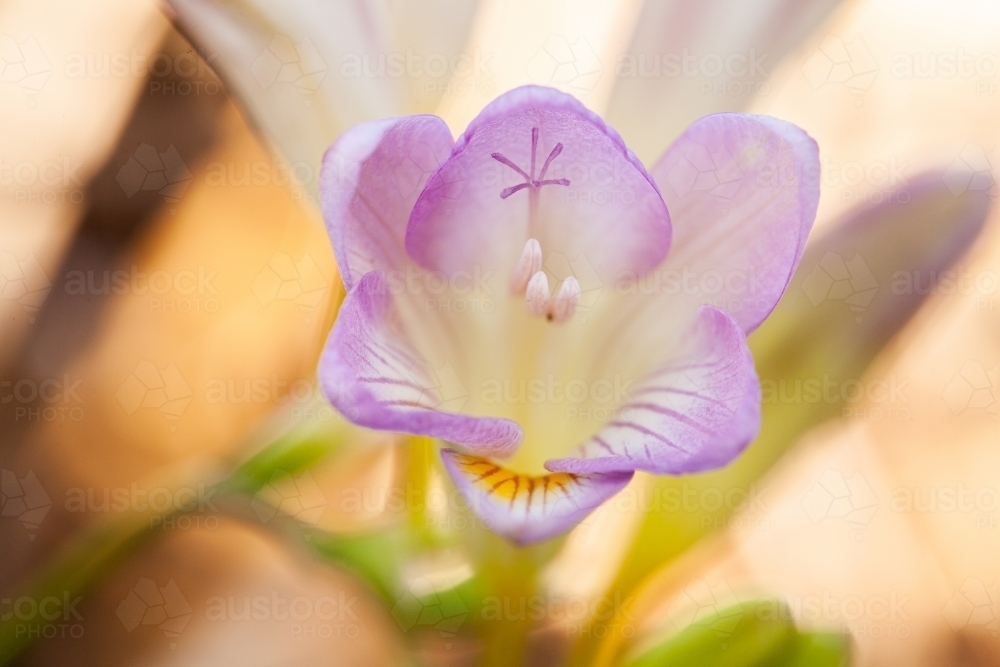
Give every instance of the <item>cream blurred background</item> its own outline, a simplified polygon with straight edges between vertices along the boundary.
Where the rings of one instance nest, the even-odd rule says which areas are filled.
[[[99,506],[103,493],[210,485],[278,410],[321,421],[337,419],[317,400],[313,369],[341,293],[336,267],[314,200],[319,157],[339,132],[364,119],[420,112],[440,113],[456,133],[495,95],[525,82],[560,86],[603,115],[645,162],[653,161],[693,119],[718,110],[748,110],[792,120],[818,140],[822,158],[822,198],[813,239],[849,223],[855,212],[896,198],[910,180],[932,172],[937,188],[955,199],[973,193],[995,201],[1000,129],[1000,5],[983,0],[942,3],[894,0],[624,1],[445,0],[346,2],[176,2],[176,10],[142,0],[97,0],[92,3],[6,0],[0,11],[0,342],[0,467],[3,471],[0,589],[7,613],[18,596],[74,536],[117,515]],[[548,627],[535,636],[541,665],[554,632],[555,654],[573,664],[609,664],[673,628],[688,606],[712,606],[751,592],[820,602],[821,612],[801,618],[808,626],[851,630],[857,665],[999,665],[997,580],[1000,557],[1000,238],[993,208],[983,232],[956,266],[957,288],[938,287],[856,382],[901,386],[887,398],[865,392],[806,437],[759,482],[763,500],[717,524],[714,534],[672,563],[647,550],[641,577],[618,575],[642,529],[636,513],[611,507],[565,542],[549,571],[549,586],[565,595],[629,599],[627,614],[594,624],[611,636]],[[359,664],[400,664],[408,661],[404,630],[362,584],[254,523],[210,514],[207,521],[166,527],[90,591],[72,614],[21,658],[24,664]],[[841,286],[819,293],[798,282],[788,288],[837,323],[841,355],[886,332],[866,328],[900,291],[868,275],[893,248],[891,238],[855,257],[814,253],[802,268]],[[394,484],[398,449],[365,440],[316,470],[315,525],[346,532],[386,518],[343,516],[337,499],[348,489]],[[329,620],[220,620],[213,604],[246,597],[336,599],[348,610]],[[420,53],[423,70],[397,76],[346,76],[344,63],[387,53]],[[428,663],[474,664],[483,657],[460,637],[435,639],[421,659]],[[241,21],[192,19],[213,6]],[[461,53],[472,66],[433,70]],[[90,493],[98,502],[82,509],[71,500]],[[945,240],[927,237],[928,257]],[[680,55],[682,70],[672,70],[667,55]]]

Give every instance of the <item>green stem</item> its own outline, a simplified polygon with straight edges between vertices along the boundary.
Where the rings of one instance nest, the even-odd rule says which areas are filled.
[[[493,542],[489,550],[490,557],[481,564],[483,576],[488,582],[497,606],[494,610],[500,616],[486,623],[483,637],[484,655],[481,664],[485,667],[514,667],[524,664],[528,649],[528,636],[532,626],[529,610],[537,590],[538,567],[534,552],[530,549],[513,546],[498,536],[490,535],[489,539]]]

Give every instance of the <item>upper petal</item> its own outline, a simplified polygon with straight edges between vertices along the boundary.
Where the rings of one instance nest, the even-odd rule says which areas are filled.
[[[211,66],[225,81],[227,93],[238,101],[260,130],[292,165],[317,165],[322,153],[341,132],[359,122],[401,114],[409,108],[404,82],[401,78],[353,75],[343,70],[361,70],[361,55],[406,50],[389,43],[394,30],[383,19],[384,13],[369,2],[317,2],[313,0],[167,0],[185,36],[211,61]],[[302,185],[314,196],[317,183],[311,178]]]
[[[716,304],[731,314],[748,333],[758,326],[772,310],[791,278],[814,220],[819,198],[819,166],[817,145],[804,131],[789,123],[765,116],[731,113],[706,116],[693,124],[668,150],[652,170],[672,216],[674,227],[673,247],[664,269],[683,273],[695,299]]]
[[[403,243],[407,222],[414,204],[427,179],[448,155],[453,143],[450,132],[444,122],[436,116],[423,115],[361,123],[346,132],[326,151],[321,171],[320,191],[322,209],[345,286],[349,289],[365,274],[374,269],[390,270],[401,266],[407,261]]]
[[[617,409],[615,418],[577,449],[573,457],[550,460],[545,464],[548,470],[577,473],[618,472],[640,469],[660,474],[681,474],[713,469],[729,463],[746,447],[756,434],[760,424],[760,388],[744,333],[731,317],[715,307],[703,306],[681,342],[676,357],[650,373],[628,390],[628,400]]]
[[[371,428],[431,436],[499,456],[509,455],[524,436],[520,426],[511,420],[470,416],[444,410],[460,408],[468,394],[450,367],[432,368],[409,341],[394,303],[387,280],[381,271],[373,271],[363,276],[345,299],[320,361],[319,373],[321,386],[331,403],[351,422]]]
[[[458,140],[450,156],[430,180],[414,206],[406,235],[407,252],[422,266],[450,274],[477,266],[508,271],[514,266],[528,237],[538,238],[544,254],[557,253],[572,261],[584,258],[598,274],[609,278],[621,270],[643,272],[657,265],[665,257],[670,243],[670,221],[667,209],[651,177],[613,129],[569,95],[548,88],[528,86],[503,94],[486,107]]]

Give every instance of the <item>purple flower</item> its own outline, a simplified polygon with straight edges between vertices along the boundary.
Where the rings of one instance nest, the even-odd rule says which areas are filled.
[[[769,117],[730,113],[707,116],[690,127],[649,172],[605,122],[569,95],[543,87],[523,87],[502,95],[485,108],[455,143],[442,119],[426,115],[370,122],[349,130],[326,152],[321,185],[324,215],[348,293],[321,360],[319,373],[326,396],[348,419],[363,426],[435,437],[456,446],[442,451],[446,469],[475,512],[494,530],[521,544],[546,539],[567,529],[625,486],[637,469],[659,474],[683,474],[715,469],[732,461],[754,437],[760,424],[760,389],[745,337],[765,319],[789,283],[815,216],[819,193],[817,145],[798,127]]]

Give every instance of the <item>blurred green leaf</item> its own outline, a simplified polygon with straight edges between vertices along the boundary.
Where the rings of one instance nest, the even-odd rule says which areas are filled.
[[[816,632],[818,633],[806,633],[799,635],[792,653],[786,657],[779,667],[845,667],[849,664],[850,654],[850,645],[849,638],[844,634]]]
[[[849,656],[849,639],[845,635],[827,632],[799,632],[792,621],[788,607],[776,600],[763,599],[738,604],[712,613],[691,623],[663,641],[620,663],[620,667],[847,667]]]
[[[355,535],[337,535],[316,531],[309,535],[309,546],[325,560],[342,565],[373,587],[391,607],[398,597],[400,583],[398,576],[402,558],[409,551],[405,536],[399,531],[385,531]]]
[[[227,492],[237,492],[254,495],[277,475],[281,476],[298,474],[314,466],[339,449],[348,440],[348,429],[341,423],[334,424],[306,422],[287,431],[236,468],[227,480],[220,485],[221,490]]]
[[[716,611],[684,628],[636,657],[622,663],[622,667],[768,667],[784,664],[782,660],[796,650],[798,636],[787,609],[776,601],[762,600],[744,603]]]

